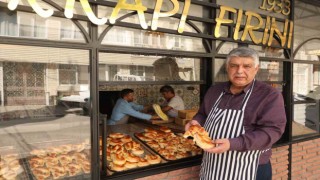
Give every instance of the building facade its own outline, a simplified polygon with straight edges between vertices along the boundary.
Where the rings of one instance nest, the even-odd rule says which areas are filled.
[[[283,0],[279,1],[259,0],[185,0],[151,1],[147,0],[123,1],[114,0],[104,1],[76,1],[62,0],[28,1],[0,0],[0,126],[1,132],[0,153],[17,152],[25,165],[33,155],[34,150],[47,149],[54,146],[63,147],[67,144],[84,146],[78,150],[86,156],[86,162],[90,164],[90,170],[82,170],[78,178],[104,179],[131,178],[156,178],[168,179],[175,177],[184,179],[197,178],[196,173],[189,173],[199,171],[199,159],[153,167],[148,172],[138,169],[121,173],[105,173],[101,168],[99,152],[100,121],[106,116],[100,114],[109,114],[108,107],[111,94],[130,87],[135,90],[136,100],[139,104],[148,104],[161,103],[163,99],[158,89],[165,84],[170,84],[183,99],[187,109],[198,109],[207,89],[213,84],[227,80],[224,64],[226,55],[234,48],[240,46],[248,46],[259,52],[261,62],[257,79],[268,83],[283,93],[288,121],[285,133],[273,149],[272,163],[274,179],[319,179],[320,131],[320,69],[318,44],[320,43],[320,3],[316,0]],[[26,167],[23,172],[17,174],[18,178],[24,179],[37,178]]]

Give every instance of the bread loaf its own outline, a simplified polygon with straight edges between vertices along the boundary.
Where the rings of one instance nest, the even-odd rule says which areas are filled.
[[[212,142],[211,138],[210,138],[208,133],[204,128],[199,125],[191,125],[188,130],[187,130],[183,136],[183,137],[187,138],[188,137],[193,137],[194,139],[194,140],[199,147],[203,149],[209,149],[214,147],[214,144]]]
[[[169,120],[168,116],[164,113],[163,112],[161,109],[161,107],[157,104],[153,104],[153,108],[157,114],[162,120],[167,121]]]

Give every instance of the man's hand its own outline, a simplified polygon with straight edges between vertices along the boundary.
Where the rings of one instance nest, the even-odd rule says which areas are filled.
[[[211,153],[223,153],[229,150],[230,148],[230,141],[227,139],[219,139],[211,141],[216,145],[216,146],[212,148],[208,149],[204,149],[204,151]]]
[[[195,120],[192,120],[186,124],[185,127],[185,131],[187,131],[191,125],[200,125],[199,122]]]
[[[162,119],[158,116],[156,115],[153,115],[150,120]]]

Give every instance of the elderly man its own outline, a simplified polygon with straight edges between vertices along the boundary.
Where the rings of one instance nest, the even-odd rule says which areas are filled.
[[[213,148],[205,150],[202,162],[200,174],[201,179],[245,180],[271,180],[272,174],[270,161],[272,145],[280,138],[285,129],[286,119],[283,98],[280,92],[272,87],[262,82],[254,80],[259,68],[259,56],[255,50],[245,47],[240,47],[231,51],[227,57],[226,66],[229,82],[218,84],[211,87],[207,92],[203,102],[198,112],[194,117],[192,121],[185,125],[186,131],[192,125],[199,124],[204,127],[215,144]]]
[[[111,117],[108,121],[108,125],[122,124],[126,124],[127,123],[130,116],[136,117],[137,118],[146,120],[155,119],[161,119],[157,116],[151,116],[150,114],[146,114],[139,111],[145,111],[149,107],[137,104],[133,102],[134,98],[134,91],[131,89],[123,89],[120,94],[121,94],[121,98],[118,99],[113,109]]]

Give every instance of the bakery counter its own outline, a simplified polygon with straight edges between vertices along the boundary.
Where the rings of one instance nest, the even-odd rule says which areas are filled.
[[[105,146],[106,151],[102,151],[102,157],[108,159],[102,167],[106,167],[106,171],[102,171],[101,179],[134,179],[167,172],[179,169],[200,165],[202,157],[201,150],[197,147],[191,147],[183,152],[181,152],[185,145],[191,140],[185,139],[181,136],[184,131],[184,127],[178,125],[173,123],[167,123],[158,125],[136,121],[131,123],[120,125],[105,126],[106,130],[104,135],[106,139],[105,144],[100,147]],[[128,134],[132,139],[132,141],[139,143],[144,150],[144,154],[139,156],[142,159],[148,159],[148,156],[156,156],[161,157],[161,161],[147,165],[137,166],[130,168],[119,169],[118,164],[114,165],[112,161],[115,158],[106,153],[108,148],[111,149],[116,147],[117,139],[110,143],[110,139],[112,140],[115,135],[119,136],[119,140],[128,139]],[[160,136],[169,134],[173,134],[174,138],[170,137],[168,142],[159,141],[164,142],[159,147],[156,143]],[[171,147],[171,150],[176,152],[170,154],[170,155],[163,153],[168,150],[159,149],[163,146]],[[124,142],[122,150],[127,148]],[[159,132],[159,134],[152,134],[154,129],[154,133]],[[102,135],[104,134],[103,127],[102,129]],[[120,154],[123,153],[119,151],[116,153]],[[125,157],[132,153],[129,152]],[[126,164],[124,165],[119,166],[123,168]],[[160,128],[164,126],[168,128]],[[128,153],[126,149],[124,153]]]

